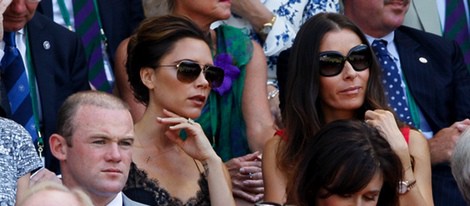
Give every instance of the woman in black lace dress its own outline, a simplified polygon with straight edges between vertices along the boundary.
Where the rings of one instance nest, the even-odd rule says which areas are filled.
[[[135,124],[135,138],[131,169],[128,181],[123,191],[132,200],[149,205],[234,205],[234,201],[231,191],[230,179],[221,159],[212,148],[200,125],[191,120],[200,116],[203,107],[209,95],[210,89],[219,87],[224,77],[224,70],[214,66],[210,49],[206,37],[202,31],[188,19],[174,16],[164,16],[145,20],[130,39],[128,48],[127,71],[131,88],[136,99],[146,105],[146,109],[142,119]]]

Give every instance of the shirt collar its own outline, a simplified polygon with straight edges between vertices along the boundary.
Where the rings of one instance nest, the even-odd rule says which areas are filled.
[[[25,31],[23,27],[22,29],[18,30],[17,33],[17,34],[24,35]]]
[[[390,45],[392,41],[392,45],[393,44],[394,38],[395,34],[394,36],[394,31],[380,38],[376,38],[368,35],[366,33],[365,35],[370,45],[373,41],[379,39],[385,40],[387,43],[387,45]]]
[[[119,192],[111,202],[106,205],[109,206],[122,206],[123,204],[122,196],[122,192]]]
[[[380,38],[376,38],[368,35],[366,33],[365,35],[370,45],[372,45],[372,42],[379,39],[384,40],[387,42],[387,49],[392,58],[396,61],[397,65],[400,67],[398,64],[400,64],[399,62],[400,58],[395,44],[394,41],[395,33],[394,31]]]

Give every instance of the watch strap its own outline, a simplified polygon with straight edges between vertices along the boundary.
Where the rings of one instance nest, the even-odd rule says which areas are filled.
[[[267,35],[272,28],[277,18],[274,14],[270,21],[264,24],[263,23],[263,27],[259,30],[259,33],[266,35]]]
[[[405,194],[413,188],[416,184],[416,180],[411,180],[413,181],[400,181],[399,183],[400,187],[402,185],[406,186],[406,189],[405,190],[401,190],[399,187],[399,191],[398,189],[400,195],[404,195]]]

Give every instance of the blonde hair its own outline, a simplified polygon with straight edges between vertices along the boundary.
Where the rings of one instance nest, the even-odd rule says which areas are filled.
[[[69,189],[63,185],[59,183],[51,181],[45,181],[37,184],[28,189],[26,193],[22,199],[19,202],[18,206],[26,206],[25,203],[35,195],[42,192],[53,191],[64,192],[70,194],[79,202],[80,206],[93,206],[92,200],[88,196],[86,193],[79,189]],[[64,205],[66,205],[66,202],[64,202]]]
[[[467,203],[470,204],[470,161],[469,163],[470,155],[470,127],[468,127],[461,135],[458,140],[455,147],[451,160],[451,171],[464,198]]]
[[[172,0],[142,0],[142,2],[144,10],[144,14],[146,17],[150,17],[161,16],[169,14],[172,12],[172,8],[170,8],[174,3],[169,1],[174,1]]]

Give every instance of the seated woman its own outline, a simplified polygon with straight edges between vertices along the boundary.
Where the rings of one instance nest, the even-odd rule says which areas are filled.
[[[357,120],[336,120],[326,125],[313,137],[306,142],[305,152],[301,154],[293,173],[295,177],[290,185],[293,203],[298,206],[316,206],[365,205],[398,206],[398,195],[397,186],[402,177],[402,165],[399,158],[394,152],[388,142],[376,128]]]
[[[41,167],[42,163],[34,147],[30,134],[19,124],[9,119],[0,117],[0,169],[1,173],[0,178],[0,203],[4,203],[7,205],[15,205],[16,201],[20,200],[29,186],[30,180],[31,172]]]
[[[194,24],[189,19],[175,16],[164,16],[156,18],[149,18],[143,22],[129,41],[127,65],[127,71],[134,97],[147,107],[142,117],[135,125],[135,139],[133,147],[132,163],[128,180],[123,191],[126,196],[135,201],[149,205],[234,205],[234,200],[231,192],[230,179],[221,159],[215,152],[200,125],[192,120],[201,114],[201,110],[207,100],[210,90],[219,86],[224,78],[224,73],[222,69],[214,66],[208,41],[205,34]]]
[[[277,136],[267,142],[263,157],[263,175],[265,183],[265,200],[280,203],[289,202],[289,192],[285,188],[294,177],[291,169],[300,156],[307,152],[304,147],[306,142],[326,124],[335,120],[346,119],[355,119],[364,121],[373,126],[378,128],[400,159],[404,169],[404,175],[401,182],[402,188],[400,198],[400,205],[432,205],[431,172],[430,156],[427,141],[419,132],[406,126],[398,120],[388,106],[380,80],[381,71],[366,38],[357,26],[343,15],[332,13],[322,13],[314,16],[305,23],[297,35],[288,60],[288,68],[283,70],[288,71],[287,80],[284,97],[285,106],[281,109],[285,126],[284,135]]]
[[[229,18],[231,14],[229,1],[205,1],[203,4],[197,1],[177,0],[160,0],[150,8],[160,9],[157,14],[168,13],[181,16],[185,16],[189,18],[202,29],[206,36],[210,38],[210,47],[214,64],[224,69],[226,75],[223,83],[220,87],[212,89],[200,116],[196,121],[201,125],[205,133],[210,140],[217,153],[227,165],[232,179],[234,195],[250,202],[258,201],[262,197],[263,193],[260,155],[266,142],[274,133],[274,121],[271,115],[267,98],[267,68],[266,59],[260,45],[253,41],[239,29],[226,25],[222,25],[212,30],[210,26],[213,22]],[[119,94],[130,106],[134,121],[140,120],[146,107],[134,99],[128,83],[128,77],[125,71],[124,64],[126,56],[127,41],[123,41],[119,47],[116,56],[115,70],[116,76],[116,83],[119,89]]]

